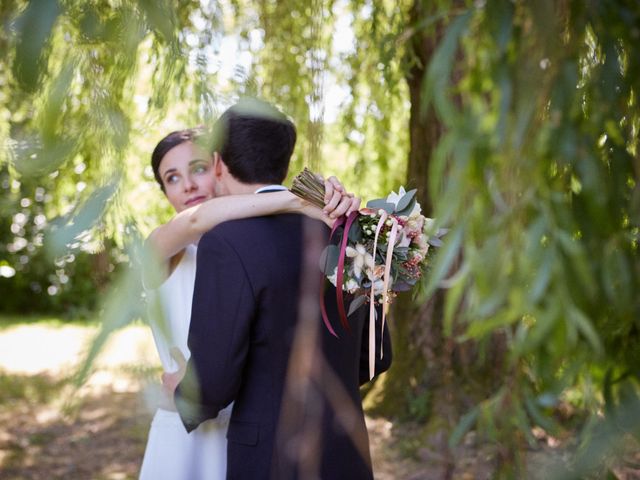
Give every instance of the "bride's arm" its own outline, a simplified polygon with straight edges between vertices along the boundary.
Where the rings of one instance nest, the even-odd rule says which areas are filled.
[[[187,245],[198,241],[203,234],[220,223],[230,220],[280,213],[302,213],[331,225],[338,216],[359,209],[360,200],[347,193],[338,181],[332,177],[325,182],[326,194],[325,198],[326,206],[324,210],[313,206],[288,191],[284,191],[256,194],[226,196],[214,198],[179,213],[168,222],[158,227],[149,235],[148,242],[156,255],[161,259],[167,260],[179,252]]]
[[[302,201],[298,201],[294,194],[286,191],[259,194],[233,195],[214,198],[176,214],[170,221],[156,228],[150,235],[148,241],[159,258],[168,259],[179,252],[187,245],[198,241],[203,234],[220,223],[230,220],[270,214],[274,214],[302,210]]]

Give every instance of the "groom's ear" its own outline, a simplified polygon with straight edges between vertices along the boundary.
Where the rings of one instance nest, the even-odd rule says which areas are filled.
[[[218,152],[213,152],[213,171],[215,179],[220,179],[225,172],[226,166],[222,160],[222,158]]]

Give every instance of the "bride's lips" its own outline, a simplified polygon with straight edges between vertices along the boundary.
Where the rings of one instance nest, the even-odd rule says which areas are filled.
[[[202,195],[200,195],[187,200],[185,203],[185,206],[189,207],[200,203],[205,200],[206,200],[206,196]]]

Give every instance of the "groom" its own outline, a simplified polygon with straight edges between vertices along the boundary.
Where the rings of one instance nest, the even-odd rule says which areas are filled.
[[[359,480],[373,478],[365,423],[359,393],[359,385],[368,379],[368,309],[362,308],[349,317],[350,331],[339,329],[335,289],[327,288],[325,299],[328,318],[338,333],[339,339],[328,333],[320,317],[318,288],[314,291],[310,302],[299,302],[304,289],[318,273],[318,259],[313,259],[314,269],[303,268],[308,240],[319,241],[311,232],[319,232],[323,243],[327,241],[327,230],[319,223],[294,213],[232,221],[221,224],[203,236],[198,245],[197,269],[188,344],[191,352],[185,377],[176,390],[175,401],[186,428],[190,432],[207,418],[215,418],[220,410],[233,401],[234,405],[228,432],[228,479],[277,479],[310,478]],[[256,193],[284,188],[279,185],[285,179],[296,139],[295,127],[282,113],[270,105],[260,102],[251,105],[237,104],[225,112],[216,124],[218,136],[214,154],[214,168],[218,195]],[[391,360],[389,334],[384,332],[384,358],[376,354],[376,374],[386,370]],[[315,330],[303,330],[301,320],[310,311]],[[308,378],[292,380],[295,372],[304,371]]]

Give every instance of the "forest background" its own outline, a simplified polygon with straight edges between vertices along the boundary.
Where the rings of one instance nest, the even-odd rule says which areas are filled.
[[[90,360],[110,333],[143,316],[134,268],[141,239],[171,215],[148,166],[152,147],[166,132],[187,126],[211,125],[219,113],[241,96],[257,96],[277,104],[297,123],[299,138],[290,175],[304,167],[336,176],[365,199],[383,196],[402,185],[417,189],[424,213],[450,229],[417,294],[398,297],[391,316],[395,354],[393,369],[364,394],[369,413],[419,425],[413,439],[416,447],[438,433],[445,436],[438,448],[445,478],[452,478],[456,465],[455,447],[472,432],[493,451],[493,472],[503,478],[523,478],[528,453],[551,439],[567,453],[552,471],[563,479],[615,475],[616,460],[640,433],[640,254],[638,250],[640,211],[640,154],[638,150],[640,66],[640,4],[632,0],[461,1],[445,0],[168,1],[3,0],[0,9],[0,286],[3,321],[33,314],[58,315],[65,323],[99,317],[102,327]]]

